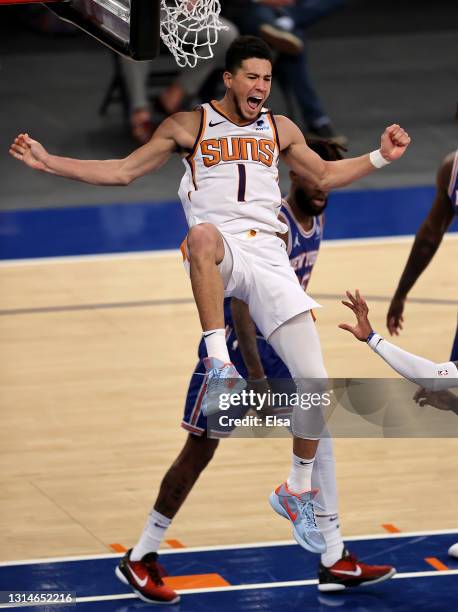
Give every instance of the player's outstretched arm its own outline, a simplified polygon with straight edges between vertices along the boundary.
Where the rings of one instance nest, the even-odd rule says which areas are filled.
[[[238,342],[241,353],[250,379],[255,380],[263,379],[265,375],[264,370],[258,350],[255,325],[249,313],[248,306],[242,301],[236,298],[231,298],[231,311]]]
[[[186,115],[192,115],[192,113],[180,113],[165,120],[159,127],[149,142],[136,150],[125,158],[112,160],[85,160],[63,157],[51,154],[37,141],[33,139],[27,134],[19,134],[11,145],[9,153],[15,158],[33,169],[96,185],[127,185],[137,178],[157,169],[165,163],[178,146],[186,147],[192,140],[192,129],[189,133]]]
[[[417,280],[429,264],[438,248],[446,231],[453,219],[454,215],[452,204],[448,195],[448,188],[453,162],[454,154],[450,154],[443,161],[438,171],[436,179],[436,194],[431,208],[417,233],[411,251],[395,292],[388,309],[386,323],[390,335],[399,335],[399,331],[403,329],[403,315],[405,303],[409,292]]]
[[[348,290],[346,294],[349,301],[342,301],[356,316],[356,326],[344,323],[339,324],[339,328],[349,331],[358,340],[367,342],[370,347],[391,367],[402,376],[430,390],[440,390],[458,386],[458,364],[452,362],[436,363],[407,352],[384,339],[373,330],[368,318],[368,306],[357,289],[354,297]]]
[[[381,137],[380,149],[359,157],[333,161],[322,160],[318,155],[307,146],[303,134],[295,124],[286,117],[278,116],[277,123],[281,150],[285,161],[293,171],[302,177],[326,191],[347,185],[367,175],[375,170],[400,158],[404,153],[410,142],[410,138],[405,130],[396,124],[387,127]]]

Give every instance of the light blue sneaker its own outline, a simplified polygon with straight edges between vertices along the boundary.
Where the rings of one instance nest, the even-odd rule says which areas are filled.
[[[291,521],[293,525],[293,534],[298,544],[307,550],[314,553],[324,553],[326,550],[326,544],[323,536],[317,526],[315,518],[315,510],[316,502],[313,501],[319,489],[316,489],[298,494],[290,492],[286,482],[281,485],[270,495],[269,500],[271,506],[275,512]]]
[[[225,363],[216,358],[204,358],[204,363],[207,373],[206,391],[202,400],[201,409],[205,417],[220,412],[220,398],[221,394],[239,394],[246,386],[246,382],[240,375],[232,363]]]

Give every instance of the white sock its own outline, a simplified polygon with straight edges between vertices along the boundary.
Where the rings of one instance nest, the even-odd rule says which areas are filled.
[[[168,528],[172,521],[172,520],[153,509],[149,514],[143,531],[139,540],[131,552],[130,559],[133,561],[138,561],[142,559],[145,554],[152,552],[157,552]]]
[[[288,489],[292,492],[296,493],[311,490],[311,479],[313,466],[315,459],[304,459],[297,456],[293,453],[292,458],[292,462],[290,474],[287,480]]]
[[[342,557],[344,546],[341,534],[338,513],[330,515],[320,515],[316,514],[316,519],[317,525],[325,540],[327,547],[326,552],[321,555],[321,563],[326,567],[330,567],[336,563]]]
[[[208,357],[213,357],[218,359],[225,363],[230,362],[226,341],[225,333],[225,329],[220,329],[208,330],[203,332],[203,337],[205,341]]]

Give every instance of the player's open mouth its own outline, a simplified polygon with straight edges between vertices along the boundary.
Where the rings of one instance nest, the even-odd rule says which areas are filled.
[[[247,102],[250,109],[255,110],[262,104],[264,98],[255,96],[251,96],[247,98]]]

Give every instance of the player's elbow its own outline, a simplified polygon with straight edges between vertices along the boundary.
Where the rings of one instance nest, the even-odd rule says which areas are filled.
[[[135,177],[133,175],[122,169],[116,173],[115,184],[117,186],[126,186],[130,185],[133,181]]]

